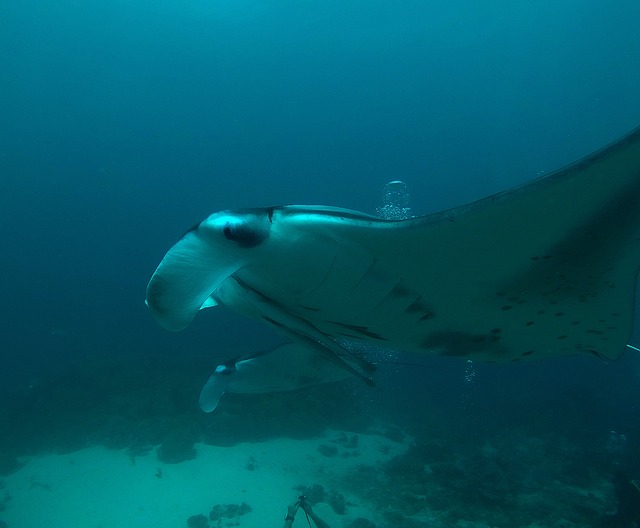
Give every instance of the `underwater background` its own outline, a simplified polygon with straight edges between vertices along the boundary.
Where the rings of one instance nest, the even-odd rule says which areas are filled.
[[[146,283],[168,248],[191,226],[216,210],[286,204],[330,204],[376,214],[387,182],[400,179],[408,185],[412,214],[421,215],[466,203],[544,175],[611,142],[640,124],[640,1],[602,2],[587,0],[485,2],[248,0],[72,1],[21,0],[0,5],[0,480],[20,468],[25,456],[72,451],[94,445],[139,452],[156,445],[165,462],[178,463],[194,455],[194,443],[230,446],[282,436],[305,439],[329,427],[357,433],[380,423],[393,438],[411,438],[407,452],[384,467],[354,476],[352,491],[377,505],[390,526],[427,526],[410,517],[427,507],[442,514],[430,526],[631,526],[635,498],[627,483],[640,477],[640,353],[630,349],[619,362],[607,364],[590,357],[561,358],[516,365],[493,365],[398,353],[380,356],[376,389],[354,380],[288,394],[227,395],[214,414],[198,410],[197,395],[211,370],[224,359],[275,345],[282,340],[267,328],[220,308],[202,313],[187,330],[174,335],[157,326],[144,304]],[[543,511],[519,499],[546,488]],[[0,499],[0,517],[11,501]],[[425,464],[434,472],[424,479]]]

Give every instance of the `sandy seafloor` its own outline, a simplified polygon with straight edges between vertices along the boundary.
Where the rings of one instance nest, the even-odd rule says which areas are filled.
[[[2,479],[5,508],[2,516],[9,527],[88,528],[131,528],[138,527],[173,528],[187,526],[188,517],[199,514],[207,516],[214,505],[248,504],[252,511],[242,515],[210,522],[210,526],[239,526],[243,528],[281,527],[288,503],[294,502],[300,491],[295,487],[321,484],[327,493],[342,494],[346,501],[346,514],[338,515],[328,503],[318,503],[313,509],[332,526],[345,526],[358,517],[366,517],[374,522],[369,506],[339,483],[360,464],[375,466],[403,452],[407,445],[376,434],[358,434],[357,447],[347,447],[340,432],[328,430],[323,437],[303,440],[281,438],[259,443],[243,443],[230,448],[197,444],[197,458],[177,464],[164,464],[158,461],[155,449],[143,456],[131,457],[126,450],[111,450],[101,447],[94,447],[66,454],[54,454],[29,458],[21,469]],[[338,452],[334,457],[325,457],[317,451],[320,445],[336,445]],[[296,518],[296,525],[308,524],[301,510]]]
[[[489,528],[495,525],[489,520],[457,515],[453,522],[448,512],[430,508],[431,497],[396,489],[392,479],[386,489],[379,489],[378,475],[404,455],[409,455],[414,438],[406,436],[400,441],[389,437],[383,429],[364,434],[327,429],[322,436],[302,440],[285,438],[225,447],[196,444],[197,458],[175,464],[159,462],[156,447],[141,456],[132,456],[130,450],[110,450],[103,447],[92,447],[65,454],[51,454],[24,459],[22,468],[0,480],[4,527],[91,528],[130,528],[225,527],[258,528],[282,526],[287,506],[302,492],[311,493],[315,511],[333,528],[407,528],[422,527]],[[561,509],[552,502],[564,502],[569,509],[587,506],[599,510],[615,507],[611,485],[605,479],[584,489],[551,479],[543,487],[520,498],[539,514],[529,522],[514,522],[513,527],[541,528],[581,526],[559,516]],[[209,512],[217,506],[223,510],[229,505],[241,506],[250,505],[250,511],[209,520]],[[483,447],[480,457],[495,457],[495,449],[488,445]],[[303,511],[299,510],[294,526],[308,526]],[[205,515],[207,524],[188,524],[193,515]],[[399,492],[410,509],[396,512]],[[366,496],[367,478],[370,486],[378,488],[375,499]],[[418,469],[428,481],[431,470],[426,466]]]

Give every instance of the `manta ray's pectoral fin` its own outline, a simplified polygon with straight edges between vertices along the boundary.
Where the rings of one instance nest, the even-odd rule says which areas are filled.
[[[319,330],[307,320],[291,313],[238,278],[233,277],[238,287],[242,288],[243,292],[242,298],[260,312],[263,320],[274,326],[277,331],[289,338],[292,342],[301,344],[324,355],[329,360],[360,378],[370,385],[375,385],[368,373],[376,371],[376,366],[348,350]]]

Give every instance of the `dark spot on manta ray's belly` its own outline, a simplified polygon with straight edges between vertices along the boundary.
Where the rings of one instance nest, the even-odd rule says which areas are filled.
[[[431,306],[430,306],[422,300],[422,296],[417,296],[404,310],[404,312],[409,314],[413,313],[417,313],[433,317],[434,311]]]
[[[596,356],[598,358],[604,361],[606,361],[606,357],[596,350],[594,349],[588,349],[587,352],[592,354]]]
[[[320,309],[300,304],[298,304],[299,307],[306,310],[310,311],[314,311],[315,312],[320,311]]]
[[[262,316],[262,320],[263,319],[269,323],[273,324],[275,326],[279,327],[283,327],[286,326],[270,317],[266,316]]]
[[[388,295],[394,297],[398,298],[415,297],[416,294],[404,286],[400,283],[397,283],[391,290]]]
[[[508,352],[505,346],[500,343],[500,336],[495,334],[470,334],[462,332],[437,332],[428,336],[422,343],[423,347],[430,350],[437,349],[442,349],[442,355],[462,357],[478,353],[484,353],[497,359],[508,356]]]
[[[376,339],[381,340],[387,341],[388,339],[377,333],[369,330],[367,327],[343,323],[336,321],[331,321],[327,320],[326,322],[333,325],[343,328],[354,333],[357,333],[361,335]]]
[[[330,337],[335,340],[337,336],[344,337],[359,340],[361,340],[363,336],[359,335],[352,334],[345,332],[340,332],[339,331],[338,336],[329,334],[329,338]]]
[[[427,307],[422,302],[420,297],[419,297],[411,303],[405,308],[405,312],[409,313],[418,312],[423,312],[428,311]]]

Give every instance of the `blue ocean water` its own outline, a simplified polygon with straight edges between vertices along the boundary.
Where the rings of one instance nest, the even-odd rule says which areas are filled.
[[[375,213],[385,182],[400,179],[408,183],[414,215],[459,205],[544,175],[609,143],[640,124],[640,4],[635,0],[600,2],[582,0],[489,2],[240,0],[140,1],[23,0],[0,4],[0,209],[1,259],[0,348],[1,426],[5,434],[6,472],[17,455],[102,442],[119,447],[163,440],[163,431],[132,433],[133,440],[86,422],[87,408],[101,408],[101,418],[116,410],[104,401],[131,398],[134,384],[156,391],[149,397],[172,401],[174,418],[196,406],[197,393],[209,370],[224,358],[278,343],[270,330],[225,311],[202,315],[186,333],[169,334],[156,325],[144,304],[145,285],[163,255],[188,227],[220,209],[287,204],[328,204]],[[485,426],[503,438],[530,425],[600,453],[624,434],[624,452],[640,450],[640,356],[632,350],[618,363],[606,365],[591,358],[569,358],[515,366],[493,366],[440,359],[402,358],[422,366],[388,368],[377,393],[355,384],[333,401],[347,409],[355,397],[367,412],[421,433],[427,425],[458,433],[463,446]],[[640,478],[640,464],[629,470],[629,478]]]

